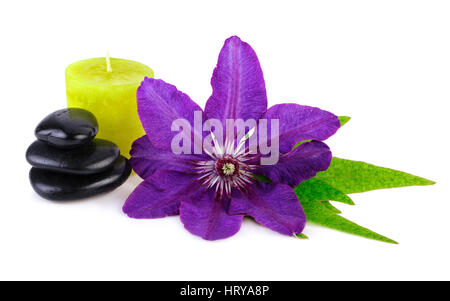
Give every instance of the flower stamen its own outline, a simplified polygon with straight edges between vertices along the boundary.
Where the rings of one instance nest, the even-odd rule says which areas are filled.
[[[223,145],[220,144],[212,132],[211,135],[213,139],[214,146],[208,150],[205,149],[205,153],[210,157],[208,161],[201,161],[195,162],[196,167],[194,169],[196,174],[201,175],[196,179],[200,180],[206,189],[215,187],[216,199],[221,200],[225,195],[231,197],[232,189],[236,188],[242,191],[246,190],[247,186],[253,183],[254,181],[251,171],[257,166],[248,164],[245,162],[253,158],[246,151],[244,145],[246,140],[255,132],[251,131],[246,135],[236,144],[236,138],[226,139]]]
[[[235,165],[231,163],[225,163],[227,164],[223,165],[222,169],[224,174],[228,176],[233,175],[233,174],[235,170]]]

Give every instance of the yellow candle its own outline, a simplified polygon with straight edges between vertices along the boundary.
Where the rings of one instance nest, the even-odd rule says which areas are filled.
[[[138,62],[122,59],[110,58],[107,54],[107,58],[93,58],[73,63],[66,68],[66,87],[68,107],[74,107],[83,108],[91,112],[96,116],[99,126],[98,138],[109,140],[117,144],[124,156],[129,157],[129,151],[134,140],[144,135],[144,131],[139,120],[137,113],[136,92],[138,87],[144,78],[154,76],[152,69]]]

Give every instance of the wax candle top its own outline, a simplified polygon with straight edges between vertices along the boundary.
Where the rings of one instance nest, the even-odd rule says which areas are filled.
[[[136,61],[114,58],[110,58],[111,71],[107,70],[106,58],[94,58],[76,62],[68,66],[66,70],[66,77],[74,79],[88,85],[128,85],[126,84],[134,85],[141,82],[145,76],[153,77],[153,71],[147,66]]]

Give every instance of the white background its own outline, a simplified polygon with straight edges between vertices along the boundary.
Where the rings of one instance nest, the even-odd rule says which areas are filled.
[[[391,280],[450,279],[450,241],[449,159],[450,41],[450,3],[446,1],[193,1],[2,1],[0,5],[1,160],[0,237],[0,280]],[[295,102],[319,107],[353,119],[327,142],[336,156],[398,169],[437,181],[436,186],[414,187],[377,191],[353,195],[356,206],[337,204],[347,218],[399,241],[400,245],[382,243],[308,224],[305,232],[311,239],[303,240],[282,236],[250,221],[244,222],[241,231],[232,238],[214,242],[205,241],[187,232],[177,217],[152,220],[133,220],[121,212],[123,202],[140,180],[136,175],[114,192],[87,200],[65,204],[47,201],[37,196],[29,185],[25,150],[34,139],[34,127],[46,114],[66,106],[64,70],[68,64],[81,59],[102,56],[108,49],[112,56],[137,60],[153,68],[156,76],[174,84],[202,106],[211,93],[210,78],[224,39],[235,34],[251,44],[259,56],[265,76],[270,105],[282,102]]]

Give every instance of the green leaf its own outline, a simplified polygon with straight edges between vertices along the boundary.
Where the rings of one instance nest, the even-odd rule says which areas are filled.
[[[330,201],[330,200],[339,202],[350,205],[355,205],[352,199],[343,193],[339,190],[333,187],[321,180],[317,178],[313,178],[308,180],[301,183],[296,189],[299,188],[306,189],[306,192],[314,192],[314,198],[318,201]]]
[[[298,146],[304,143],[312,141],[313,140],[303,140],[305,141],[298,142],[298,143],[294,145],[293,149],[297,148]]]
[[[306,234],[300,233],[299,234],[295,234],[298,238],[303,239],[308,239],[308,236],[304,235]]]
[[[352,117],[344,116],[338,116],[339,122],[340,120],[340,125],[341,127],[347,123],[351,118]]]
[[[339,214],[343,212],[341,211],[335,207],[329,202],[331,201],[321,201],[321,203],[324,207],[333,212],[337,214]]]
[[[379,189],[409,186],[420,185],[430,185],[435,184],[435,182],[416,176],[396,170],[385,168],[362,162],[336,158],[333,158],[330,166],[327,170],[316,175],[316,179],[319,179],[346,194],[353,193],[362,192]]]
[[[314,178],[303,182],[295,188],[295,191],[305,212],[308,221],[330,228],[352,234],[358,235],[364,237],[389,243],[398,243],[393,240],[356,224],[344,218],[326,207],[323,201],[338,201],[346,203],[349,203],[349,199],[353,205],[353,203],[350,198],[343,193],[320,180]]]

